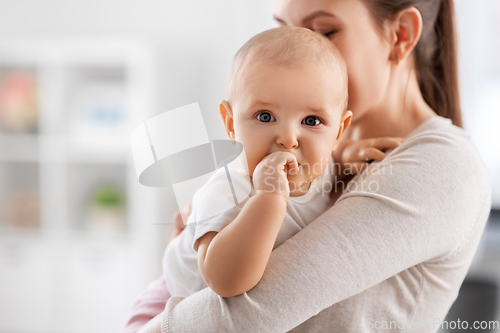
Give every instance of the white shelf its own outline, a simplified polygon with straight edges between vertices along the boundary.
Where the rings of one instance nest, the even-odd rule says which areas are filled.
[[[113,164],[122,165],[129,164],[131,156],[130,149],[127,138],[93,137],[53,137],[40,135],[32,134],[2,134],[0,136],[0,145],[2,153],[0,155],[0,163],[50,163],[61,160],[63,158],[72,163],[109,164]],[[46,139],[45,146],[45,153],[40,153],[40,146],[43,144]],[[59,150],[55,149],[54,141],[58,141]],[[61,155],[55,158],[49,158],[55,155]]]
[[[0,144],[1,150],[0,159],[0,163],[9,162],[38,162],[39,144],[38,136],[35,134],[4,134],[0,133]]]
[[[72,137],[65,139],[65,148],[68,162],[75,163],[118,164],[129,164],[131,156],[130,147],[128,138],[91,137]]]
[[[130,150],[130,134],[134,128],[157,113],[154,107],[154,67],[151,49],[141,42],[130,40],[1,40],[0,45],[0,81],[3,69],[27,68],[35,76],[38,93],[38,117],[36,133],[13,133],[0,129],[0,272],[0,331],[15,331],[106,332],[119,331],[134,298],[160,271],[159,251],[164,243],[164,237],[150,226],[162,223],[161,206],[157,191],[140,185],[136,177]],[[97,231],[88,225],[88,216],[89,197],[97,188],[110,185],[122,192],[126,203],[123,228]],[[4,202],[17,188],[38,191],[40,203],[40,227],[23,229],[4,224],[2,211]],[[124,113],[113,122],[99,117],[114,116]],[[25,313],[30,313],[30,321],[25,320]]]

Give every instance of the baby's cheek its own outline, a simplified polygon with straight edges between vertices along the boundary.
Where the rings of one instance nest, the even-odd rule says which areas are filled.
[[[246,152],[245,156],[240,159],[240,161],[242,165],[246,170],[249,175],[252,176],[258,164],[260,163],[261,159],[260,159],[253,155],[249,152]]]
[[[327,155],[325,152],[321,152],[324,154],[319,154],[314,158],[315,162],[314,161],[313,166],[311,169],[311,176],[314,178],[318,177],[325,169],[328,164],[331,152],[327,152],[329,153]]]
[[[248,158],[246,153],[244,150],[238,157],[238,161],[241,166],[248,175],[252,176],[255,166],[251,167],[251,166],[248,162]]]

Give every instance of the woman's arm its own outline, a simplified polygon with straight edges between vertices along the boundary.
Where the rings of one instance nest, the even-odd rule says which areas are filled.
[[[164,314],[163,310],[162,312],[161,312],[145,324],[137,333],[161,333],[161,327],[162,321]]]
[[[198,264],[203,277],[209,287],[222,297],[232,297],[243,293],[254,287],[262,277],[286,212],[287,203],[286,198],[278,194],[268,193],[259,193],[249,199],[236,219],[219,232],[210,232],[199,238],[198,257]]]
[[[250,291],[240,296],[224,299],[207,288],[185,298],[172,296],[166,304],[163,332],[222,332],[286,332],[332,305],[359,293],[416,264],[453,255],[467,240],[472,230],[483,227],[485,222],[478,218],[489,207],[491,196],[486,168],[468,139],[457,128],[456,132],[433,132],[408,139],[382,162],[373,164],[353,182],[354,186],[343,195],[331,209],[273,251],[261,281]]]
[[[159,278],[148,285],[146,289],[132,307],[124,328],[122,333],[137,333],[143,326],[146,330],[143,332],[155,332],[155,329],[149,330],[150,329],[156,327],[158,333],[160,324],[156,324],[150,320],[159,314],[162,314],[165,307],[166,302],[170,296],[166,288],[165,282],[163,278]],[[160,320],[158,323],[162,320],[160,315]],[[145,327],[146,323],[148,328]]]
[[[161,277],[150,283],[142,293],[132,307],[124,328],[122,333],[151,332],[160,332],[160,324],[163,311],[166,302],[170,296],[163,277]],[[181,233],[185,226],[182,219],[180,210],[178,211],[172,216],[173,229],[170,240],[177,236]],[[191,211],[191,204],[188,205],[182,209],[182,214],[189,215]],[[151,320],[156,317],[155,321]]]

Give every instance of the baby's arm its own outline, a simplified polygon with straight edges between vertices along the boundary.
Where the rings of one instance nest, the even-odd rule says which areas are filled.
[[[289,193],[289,188],[285,165],[293,172],[298,167],[296,159],[292,154],[284,152],[276,152],[265,157],[256,168],[253,175],[253,182],[256,194],[250,198],[236,218],[232,222],[219,232],[209,232],[199,238],[197,252],[200,271],[207,285],[215,292],[223,297],[232,297],[243,293],[253,288],[259,281],[263,274],[271,253],[285,215]]]

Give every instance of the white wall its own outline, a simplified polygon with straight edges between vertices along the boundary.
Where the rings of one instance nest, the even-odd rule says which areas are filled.
[[[210,1],[194,0],[173,1],[163,0],[108,0],[104,1],[30,0],[11,1],[4,0],[0,2],[0,38],[25,37],[130,37],[148,40],[158,48],[160,91],[161,112],[171,108],[198,101],[206,115],[216,113],[218,100],[225,96],[226,81],[232,56],[239,47],[250,37],[256,33],[273,26],[271,9],[273,1],[265,0],[214,0]],[[217,129],[221,130],[222,126],[212,126],[212,120],[207,118],[210,135],[218,136]]]
[[[217,103],[225,94],[230,61],[233,54],[249,37],[262,30],[275,26],[272,20],[273,0],[187,0],[179,1],[157,0],[89,0],[85,1],[71,0],[0,0],[0,38],[27,37],[131,37],[148,40],[157,47],[158,71],[158,113],[196,101],[200,103],[210,136],[214,138],[224,137],[222,125],[217,115]],[[460,71],[465,125],[489,166],[494,184],[495,202],[500,205],[500,169],[500,153],[495,153],[496,147],[492,142],[500,140],[492,126],[484,127],[485,123],[498,124],[499,105],[484,105],[484,91],[488,86],[494,86],[500,76],[500,67],[495,59],[500,58],[500,49],[497,37],[500,31],[498,16],[500,12],[498,0],[485,0],[480,3],[468,0],[456,0],[460,55]]]
[[[0,42],[15,39],[72,39],[129,38],[143,40],[150,43],[155,53],[156,63],[156,114],[181,106],[199,101],[210,138],[225,138],[225,133],[218,114],[218,102],[225,97],[227,80],[232,56],[241,45],[251,36],[273,26],[270,0],[185,1],[149,0],[144,1],[132,0],[88,0],[26,0],[14,1],[0,0]],[[56,251],[62,254],[73,251],[71,247],[60,246],[55,250],[50,249],[40,254],[36,247],[36,255],[31,258],[40,264],[34,268],[39,276],[38,283],[22,283],[32,278],[33,274],[27,275],[24,271],[8,271],[9,280],[5,278],[5,271],[0,270],[4,287],[12,290],[11,294],[20,293],[20,301],[14,303],[0,302],[0,307],[14,313],[9,323],[0,322],[0,327],[15,327],[17,332],[29,326],[47,328],[54,322],[60,323],[48,332],[69,332],[68,327],[73,327],[72,332],[91,332],[114,331],[106,328],[120,327],[125,319],[126,310],[132,305],[132,298],[126,305],[122,300],[135,291],[141,290],[146,287],[128,275],[118,282],[106,275],[97,281],[89,280],[84,271],[85,265],[78,262],[70,262],[59,265],[60,269],[55,272],[54,265],[44,265],[39,256],[55,261]],[[148,253],[147,264],[152,267],[149,282],[159,275],[161,266],[157,259],[161,256],[162,245],[158,247],[158,257],[151,256],[151,251],[122,248],[112,250],[120,255],[119,259],[113,260],[113,267],[120,266],[124,272],[132,267],[131,262],[137,259],[139,253]],[[169,220],[176,206],[174,197],[169,189],[156,189],[144,188],[143,192],[159,194],[165,222]],[[143,232],[166,242],[168,229],[163,225],[153,225],[147,217],[142,216],[134,225],[142,225]],[[19,319],[27,309],[40,308],[38,319],[44,318],[44,322],[36,326],[23,324]],[[102,290],[102,298],[106,300],[105,304],[96,304],[71,295],[85,292],[89,286],[93,293]],[[2,243],[0,255],[17,260],[5,248],[8,243]],[[26,240],[24,249],[32,249],[39,242],[35,237],[35,241]],[[95,308],[109,308],[88,320],[89,313],[95,315]],[[41,285],[52,285],[59,292],[53,292],[46,288],[36,288]],[[56,315],[46,304],[65,310]],[[65,280],[62,287],[53,276],[59,274],[59,280]],[[83,244],[81,249],[91,250],[92,244]],[[116,294],[116,290],[123,290],[123,294]],[[152,240],[151,244],[158,244],[157,240]],[[142,247],[150,248],[149,242]],[[127,285],[131,291],[120,285]],[[140,260],[146,261],[143,254]],[[71,242],[63,238],[62,242]]]
[[[500,210],[500,133],[498,129],[500,122],[500,41],[498,37],[500,33],[500,2],[496,0],[471,1],[467,0],[456,0],[457,21],[459,41],[459,69],[462,103],[464,118],[464,127],[470,134],[472,140],[478,149],[489,170],[493,193],[493,206]]]
[[[157,94],[158,113],[194,102],[199,102],[201,107],[209,134],[212,139],[226,137],[218,113],[218,102],[225,97],[231,58],[240,46],[251,36],[263,30],[275,26],[272,19],[272,0],[214,0],[210,1],[196,0],[171,1],[165,0],[98,0],[77,1],[59,0],[0,0],[0,39],[25,38],[135,38],[148,41],[156,48],[158,89]],[[167,205],[165,211],[166,216],[170,216],[175,207],[172,193],[165,189]]]

